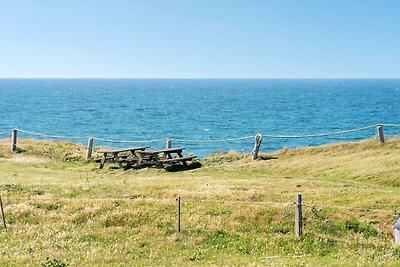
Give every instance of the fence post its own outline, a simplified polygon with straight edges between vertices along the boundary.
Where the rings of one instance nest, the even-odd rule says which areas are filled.
[[[166,142],[166,148],[168,149],[172,147],[172,140],[171,139],[167,139]]]
[[[301,194],[297,194],[295,197],[295,235],[297,238],[301,236],[302,234],[302,212],[302,196]]]
[[[178,214],[177,219],[177,223],[178,231],[180,234],[181,228],[181,215],[180,217],[181,213],[180,215],[181,211],[181,199],[179,196],[177,200],[177,205],[178,210],[177,212]]]
[[[93,140],[94,140],[91,136],[88,140],[87,148],[86,159],[88,162],[91,158],[93,149]]]
[[[11,150],[12,152],[16,152],[17,150],[17,129],[12,129],[11,140]]]
[[[400,245],[400,217],[396,222],[393,227],[394,229],[394,244],[396,245]]]
[[[261,145],[262,140],[262,136],[261,134],[257,134],[255,137],[255,144],[253,150],[251,154],[252,154],[252,160],[256,160],[258,157],[259,149]]]
[[[378,126],[377,124],[377,131],[378,137],[380,142],[383,143],[385,142],[384,137],[383,126],[379,124]]]
[[[0,206],[2,217],[3,225],[6,231],[7,231],[7,227],[5,217],[3,206],[3,204],[1,196],[0,197]]]

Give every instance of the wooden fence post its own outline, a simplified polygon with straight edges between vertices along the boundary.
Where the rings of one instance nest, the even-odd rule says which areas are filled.
[[[383,143],[385,142],[384,137],[383,126],[379,124],[378,126],[377,124],[377,131],[378,137],[380,142]]]
[[[167,139],[166,142],[166,148],[168,149],[172,147],[172,140],[171,139]]]
[[[0,206],[2,217],[3,225],[6,231],[7,231],[7,227],[5,217],[3,206],[3,204],[1,196],[0,197]]]
[[[11,140],[11,150],[12,152],[16,152],[17,150],[17,129],[12,129]]]
[[[252,154],[252,160],[256,160],[258,157],[259,149],[261,145],[262,140],[262,136],[261,134],[257,134],[255,137],[255,144],[253,150],[251,154]]]
[[[182,198],[178,197],[177,202],[177,206],[178,210],[177,211],[178,215],[177,218],[177,225],[178,231],[180,234],[181,228],[181,221],[180,223],[181,219],[181,199]]]
[[[297,238],[301,236],[302,234],[302,220],[303,222],[302,213],[302,196],[301,194],[297,194],[295,197],[295,235]]]
[[[88,162],[91,158],[93,149],[93,140],[94,140],[91,136],[88,140],[87,148],[86,159]]]
[[[394,244],[396,245],[400,245],[400,217],[396,222],[393,227],[394,229]]]

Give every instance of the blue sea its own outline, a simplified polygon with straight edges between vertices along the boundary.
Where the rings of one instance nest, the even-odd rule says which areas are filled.
[[[143,140],[168,138],[201,140],[233,138],[254,135],[258,133],[266,135],[299,135],[325,133],[351,129],[382,123],[400,123],[400,79],[0,79],[0,132],[14,128],[54,135],[87,136],[118,140]],[[264,138],[261,148],[262,152],[274,151],[283,147],[294,147],[311,146],[342,141],[354,141],[373,137],[377,133],[374,129],[344,135],[315,138],[291,139],[274,139]],[[184,146],[188,152],[203,156],[216,152],[234,150],[243,153],[251,152],[254,143],[253,139],[232,142],[218,143],[173,143],[173,146]],[[95,140],[95,146],[104,145],[116,147],[132,146],[132,144],[106,143]],[[399,135],[400,128],[388,128],[384,129],[386,135]],[[150,143],[152,148],[164,147],[166,142]],[[73,142],[87,143],[87,139],[75,140]],[[19,133],[20,138],[35,136]],[[9,138],[8,134],[0,138]]]

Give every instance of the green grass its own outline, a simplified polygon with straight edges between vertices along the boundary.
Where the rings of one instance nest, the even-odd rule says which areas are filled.
[[[283,149],[274,153],[262,155],[260,160],[251,161],[249,156],[241,156],[234,152],[218,154],[201,160],[202,167],[184,171],[170,171],[155,168],[123,170],[106,167],[100,170],[96,164],[84,162],[85,147],[68,143],[56,143],[47,141],[19,140],[19,145],[27,150],[22,153],[9,153],[9,140],[0,141],[0,193],[3,199],[9,230],[0,230],[0,262],[2,266],[56,266],[64,263],[70,266],[173,265],[199,265],[348,266],[400,266],[400,250],[392,244],[392,225],[399,216],[398,205],[400,198],[400,139],[388,139],[384,145],[374,140],[297,149]],[[304,236],[298,240],[294,236],[294,214],[293,201],[296,193],[302,193],[304,200]],[[176,233],[176,199],[179,195],[182,200],[182,233]]]

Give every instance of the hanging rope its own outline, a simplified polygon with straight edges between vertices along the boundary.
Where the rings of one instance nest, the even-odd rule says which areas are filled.
[[[176,139],[169,139],[176,142],[185,143],[211,143],[226,142],[230,142],[242,140],[254,139],[254,136],[246,136],[248,137],[232,138],[228,139],[212,140],[194,140]]]
[[[0,135],[4,135],[9,133],[13,131],[11,130],[6,130],[8,131],[0,132]]]
[[[380,124],[381,126],[392,127],[400,127],[400,124]]]
[[[366,129],[376,128],[377,125],[372,125],[374,126],[369,126],[355,129],[342,131],[336,132],[319,134],[305,135],[293,135],[289,136],[281,135],[263,135],[263,137],[268,138],[281,138],[285,139],[294,138],[305,138],[322,137],[340,135],[359,131],[368,130]]]
[[[105,142],[114,143],[153,143],[158,142],[165,141],[168,139],[164,139],[148,140],[131,141],[129,140],[113,140],[98,138],[94,138],[92,139]]]
[[[19,129],[15,129],[18,131],[24,133],[38,136],[51,138],[58,139],[85,139],[90,138],[87,136],[63,136],[51,135],[45,134],[29,131]]]

